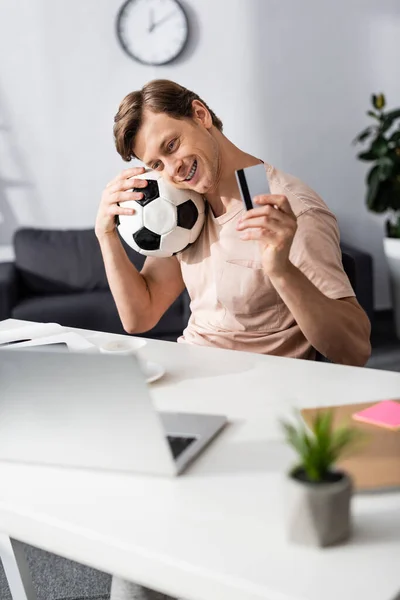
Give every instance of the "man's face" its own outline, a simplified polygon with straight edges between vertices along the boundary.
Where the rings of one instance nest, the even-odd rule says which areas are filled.
[[[163,113],[155,113],[149,110],[144,111],[142,124],[136,136],[134,152],[148,167],[161,172],[164,178],[180,189],[189,189],[194,190],[201,194],[205,194],[215,188],[218,181],[219,159],[218,144],[211,133],[211,127],[206,112],[202,111],[200,104],[200,110],[194,114],[193,119],[175,119]]]

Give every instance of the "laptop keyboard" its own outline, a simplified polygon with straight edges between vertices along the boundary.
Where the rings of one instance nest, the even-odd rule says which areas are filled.
[[[174,459],[180,456],[180,455],[187,447],[193,443],[197,439],[194,437],[188,437],[174,436],[168,435],[167,438],[169,444],[173,454]]]

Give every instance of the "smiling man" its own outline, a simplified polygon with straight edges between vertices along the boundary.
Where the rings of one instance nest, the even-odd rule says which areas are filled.
[[[138,167],[124,171],[108,184],[103,194],[96,221],[96,233],[101,247],[109,283],[125,330],[130,333],[144,332],[152,328],[186,286],[191,300],[191,317],[180,341],[190,343],[305,359],[315,359],[316,350],[333,362],[363,366],[370,355],[370,323],[358,302],[342,266],[337,221],[321,198],[300,180],[264,163],[272,194],[256,197],[257,208],[246,212],[243,208],[234,171],[261,163],[260,159],[239,149],[223,134],[221,121],[198,95],[171,81],[155,80],[125,97],[115,118],[114,133],[117,150],[124,160],[139,159],[147,166],[158,171],[176,187],[195,190],[204,195],[208,205],[206,223],[197,241],[179,255],[168,258],[148,257],[140,274],[132,264],[124,251],[115,228],[115,215],[133,213],[133,209],[124,208],[124,201],[141,199],[142,193],[130,191],[148,184],[143,180],[133,178],[144,170]]]
[[[222,132],[222,122],[199,96],[177,84],[166,80],[155,80],[123,99],[115,119],[114,134],[118,152],[126,162],[136,157],[179,188],[195,190],[204,195],[208,205],[206,222],[197,241],[179,255],[169,258],[147,258],[142,271],[138,272],[127,257],[115,228],[115,215],[134,213],[123,205],[126,200],[139,200],[143,194],[130,190],[147,186],[146,181],[134,177],[144,170],[137,168],[125,170],[108,184],[102,196],[95,228],[104,259],[108,280],[125,330],[130,333],[145,332],[153,327],[186,286],[191,299],[191,317],[180,341],[184,342],[298,358],[315,359],[315,349],[334,362],[355,365],[365,365],[370,353],[370,325],[343,270],[336,219],[316,193],[299,180],[265,163],[271,194],[257,197],[257,208],[244,212],[235,176],[235,170],[258,164],[263,161],[237,148]],[[111,592],[111,600],[160,600],[168,597],[114,577]]]

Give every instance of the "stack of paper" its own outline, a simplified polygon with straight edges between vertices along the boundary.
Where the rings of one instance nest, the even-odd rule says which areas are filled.
[[[63,342],[67,344],[69,350],[79,352],[97,352],[98,350],[96,346],[85,339],[85,337],[74,332],[68,332],[60,325],[56,323],[34,323],[6,329],[2,329],[6,322],[3,322],[0,327],[0,348],[9,349],[30,347]],[[12,344],[8,345],[9,342],[13,342]],[[20,342],[18,340],[26,340]]]

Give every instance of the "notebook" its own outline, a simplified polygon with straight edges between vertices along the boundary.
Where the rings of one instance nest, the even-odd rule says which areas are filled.
[[[373,405],[368,408],[353,414],[353,419],[362,422],[374,424],[374,425],[387,428],[395,431],[400,430],[400,402],[392,400],[386,400]]]
[[[337,468],[345,470],[352,476],[356,491],[388,490],[400,488],[400,431],[379,427],[374,424],[355,420],[352,416],[376,405],[376,401],[367,403],[355,404],[333,407],[313,408],[303,409],[301,413],[306,423],[310,426],[317,412],[333,409],[334,415],[333,426],[346,424],[361,430],[366,434],[364,441],[356,450],[338,461]]]

